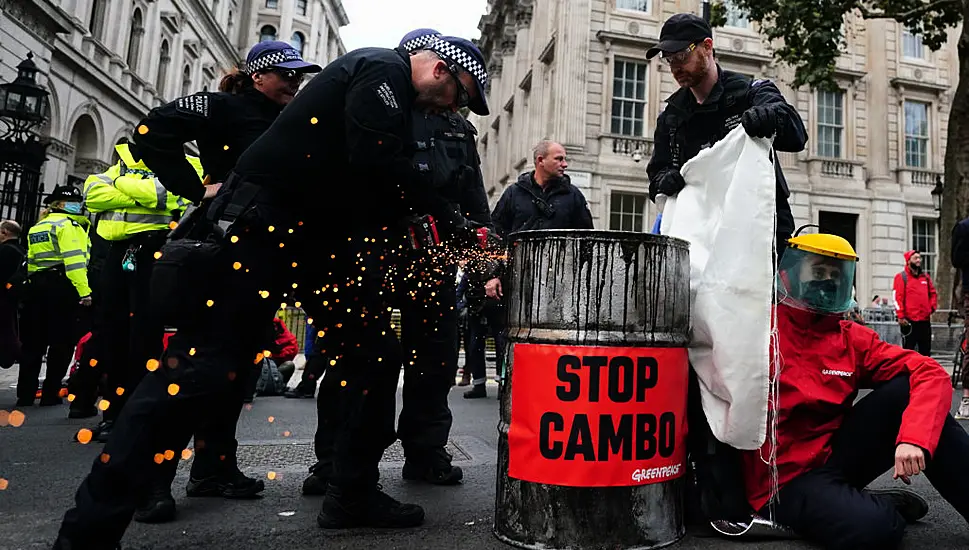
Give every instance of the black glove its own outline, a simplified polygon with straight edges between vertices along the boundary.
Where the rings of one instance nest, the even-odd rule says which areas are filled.
[[[678,169],[670,168],[663,173],[657,180],[655,184],[650,186],[649,195],[651,201],[655,203],[656,195],[661,194],[671,197],[676,196],[686,185],[684,180]]]
[[[774,135],[777,129],[777,121],[772,109],[766,106],[755,106],[744,112],[742,116],[742,124],[747,134],[752,137],[770,137]]]

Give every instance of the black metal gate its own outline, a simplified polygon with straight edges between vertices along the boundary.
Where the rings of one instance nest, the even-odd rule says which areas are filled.
[[[0,137],[0,220],[12,219],[18,222],[25,232],[36,223],[41,205],[43,190],[40,176],[43,163],[46,159],[46,144],[30,134],[25,141],[15,134]]]

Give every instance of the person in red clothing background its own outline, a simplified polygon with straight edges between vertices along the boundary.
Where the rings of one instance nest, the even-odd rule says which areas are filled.
[[[830,549],[890,549],[900,542],[907,522],[914,522],[927,514],[928,504],[920,495],[905,489],[866,490],[867,485],[887,470],[904,483],[922,472],[949,503],[965,518],[969,519],[969,481],[963,469],[969,462],[969,436],[949,414],[953,390],[948,375],[937,362],[925,356],[881,341],[873,330],[842,318],[850,303],[857,255],[847,241],[834,235],[816,234],[793,237],[779,267],[777,282],[776,337],[779,359],[771,368],[779,374],[779,393],[776,405],[770,407],[769,425],[777,426],[773,443],[770,436],[760,450],[743,452],[744,481],[749,504],[761,517],[769,517],[807,539]],[[771,458],[773,454],[777,469],[777,486],[772,486]],[[855,405],[859,389],[874,388]]]
[[[915,350],[926,356],[931,356],[931,314],[937,310],[937,294],[929,273],[923,272],[920,253],[915,250],[909,250],[904,255],[906,265],[903,271],[895,275],[893,286],[893,293],[898,321],[902,331],[904,348]]]

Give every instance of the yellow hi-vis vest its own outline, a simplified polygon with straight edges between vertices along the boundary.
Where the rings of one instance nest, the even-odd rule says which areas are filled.
[[[66,275],[78,292],[80,298],[91,295],[87,274],[87,265],[90,253],[90,241],[87,233],[90,223],[87,217],[55,211],[46,216],[28,231],[27,269],[29,278],[38,272],[59,266],[63,266]]]
[[[85,182],[83,193],[86,208],[97,215],[96,233],[107,241],[124,240],[142,232],[169,229],[170,225],[190,204],[188,200],[168,192],[141,160],[134,161],[126,143],[115,147],[120,161],[103,173],[89,176]],[[202,167],[199,158],[186,156],[187,160],[194,166],[202,182]]]

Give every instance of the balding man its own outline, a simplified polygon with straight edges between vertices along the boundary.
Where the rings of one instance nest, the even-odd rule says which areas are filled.
[[[17,332],[17,300],[16,295],[19,285],[23,283],[25,251],[19,243],[22,232],[21,226],[17,222],[10,220],[5,220],[0,223],[0,368],[8,368],[18,359],[20,350],[19,336]]]
[[[543,139],[533,149],[534,170],[521,174],[515,184],[505,190],[491,215],[498,234],[504,238],[516,231],[548,229],[593,229],[592,215],[585,197],[579,189],[571,184],[569,176],[565,174],[568,164],[565,148],[557,142]],[[485,350],[485,339],[490,331],[496,342],[498,368],[501,373],[501,353],[504,325],[500,299],[502,294],[500,277],[494,276],[484,286],[486,299],[473,289],[478,286],[473,284],[469,304],[468,327],[472,349],[466,355],[465,369],[472,372],[472,388],[464,394],[465,399],[486,397]]]

